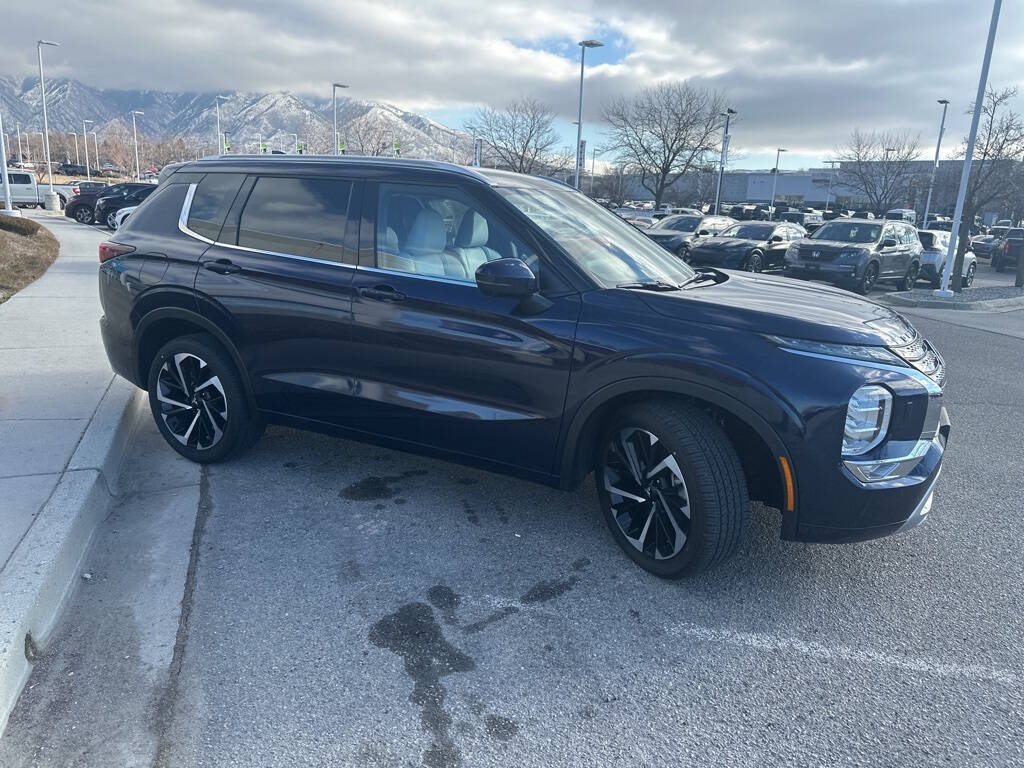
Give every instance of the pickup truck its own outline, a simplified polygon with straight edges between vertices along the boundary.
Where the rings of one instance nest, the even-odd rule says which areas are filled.
[[[1008,229],[1004,235],[994,241],[991,252],[991,265],[995,271],[1002,272],[1007,268],[1016,269],[1018,261],[1024,251],[1024,228],[1017,227]]]
[[[12,170],[8,173],[12,203],[17,207],[33,207],[45,205],[45,197],[49,190],[47,184],[37,184],[34,174],[26,171]],[[70,185],[62,185],[54,184],[53,188],[60,201],[61,208],[65,207],[74,197],[76,193],[74,188]]]

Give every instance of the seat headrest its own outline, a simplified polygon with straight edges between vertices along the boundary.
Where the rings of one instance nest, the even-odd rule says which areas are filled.
[[[393,228],[389,226],[385,231],[384,241],[380,247],[389,252],[396,254],[399,252],[399,242],[397,234]]]
[[[409,232],[405,245],[405,249],[420,249],[434,251],[443,251],[447,243],[446,227],[439,213],[428,208],[420,211],[417,215]]]
[[[455,240],[455,246],[460,248],[481,247],[487,244],[489,237],[487,220],[478,212],[469,209],[464,216]]]

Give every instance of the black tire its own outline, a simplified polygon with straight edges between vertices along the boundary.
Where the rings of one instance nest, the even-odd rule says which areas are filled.
[[[159,349],[150,366],[147,380],[151,410],[159,430],[170,446],[185,458],[201,464],[218,462],[239,455],[257,442],[264,428],[264,421],[251,413],[239,372],[228,354],[218,342],[206,333],[174,338]]]
[[[690,250],[688,245],[684,243],[677,248],[676,255],[687,264],[691,263],[690,262]]]
[[[866,266],[863,274],[857,284],[855,290],[862,295],[868,295],[877,282],[879,273],[879,266],[877,262],[871,261]]]
[[[920,266],[918,262],[912,261],[903,277],[896,286],[897,291],[905,292],[914,288],[920,271]]]
[[[757,251],[753,251],[743,263],[743,270],[746,271],[756,273],[763,271],[764,264],[763,261],[763,255]]]
[[[694,407],[670,401],[655,401],[628,407],[614,416],[601,437],[595,463],[595,482],[602,512],[615,540],[635,563],[661,578],[677,578],[707,570],[726,560],[735,552],[744,538],[749,516],[749,500],[742,466],[735,450],[723,431],[706,413]],[[641,471],[635,473],[622,458],[631,450],[622,447],[638,438],[640,449],[648,442],[645,456],[636,459]],[[645,461],[656,467],[667,460],[662,455],[671,457],[676,461],[648,479]],[[608,489],[630,492],[614,483],[635,485],[636,496],[616,494]],[[635,539],[627,536],[624,528],[638,533]],[[632,479],[638,476],[643,477],[646,488]],[[645,501],[652,505],[645,519]]]
[[[962,287],[969,287],[973,284],[975,276],[976,270],[976,265],[977,264],[973,263],[969,265],[967,272],[962,279]]]
[[[87,206],[81,205],[73,209],[72,216],[79,224],[90,225],[93,223],[93,215],[92,210]]]

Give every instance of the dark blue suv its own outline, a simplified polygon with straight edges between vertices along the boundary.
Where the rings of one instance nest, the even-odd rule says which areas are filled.
[[[751,498],[781,510],[783,538],[808,541],[855,541],[913,528],[927,516],[949,428],[942,404],[944,361],[907,321],[889,309],[838,290],[782,278],[713,269],[694,270],[603,207],[559,183],[515,174],[422,161],[370,158],[227,156],[185,164],[170,175],[99,252],[103,342],[115,371],[147,390],[157,426],[174,450],[199,463],[236,456],[256,441],[269,421],[455,460],[571,490],[593,471],[599,502],[613,535],[631,558],[656,575],[674,577],[711,567],[735,551],[747,524]]]

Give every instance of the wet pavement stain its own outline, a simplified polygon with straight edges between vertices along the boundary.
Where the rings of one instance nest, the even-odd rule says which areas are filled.
[[[467,500],[463,499],[462,501],[467,520],[474,525],[480,526],[480,519],[476,512]]]
[[[576,575],[564,580],[557,579],[537,582],[519,599],[522,604],[530,604],[544,602],[557,598],[569,591],[579,583],[580,579]]]
[[[500,503],[496,502],[495,504],[495,508],[499,522],[503,524],[509,524],[509,519],[504,508]]]
[[[485,719],[485,726],[488,734],[493,738],[503,741],[507,741],[513,738],[519,731],[519,723],[513,719],[495,715],[487,715]]]
[[[456,612],[460,604],[460,597],[450,587],[440,584],[433,587],[428,590],[428,598],[431,604],[441,612],[444,621],[449,624],[455,623],[456,619]]]
[[[574,561],[571,565],[572,569],[577,571],[582,570],[591,565],[591,560],[585,557],[581,557]]]
[[[474,634],[479,632],[491,625],[507,618],[519,612],[519,608],[512,606],[508,606],[492,613],[483,619],[468,624],[463,627],[463,632],[469,634]]]
[[[462,765],[461,754],[451,738],[452,717],[445,708],[446,693],[440,678],[455,673],[468,672],[476,668],[474,660],[454,647],[446,640],[430,606],[419,602],[402,605],[396,612],[380,619],[370,630],[369,639],[372,644],[402,657],[405,669],[414,684],[409,700],[421,708],[421,723],[434,739],[433,743],[423,756],[423,763],[429,768],[453,768]]]
[[[394,497],[397,491],[390,486],[396,482],[416,476],[428,475],[428,470],[407,470],[400,475],[379,477],[380,476],[370,476],[349,485],[340,492],[339,496],[350,500],[363,501],[376,500]]]

